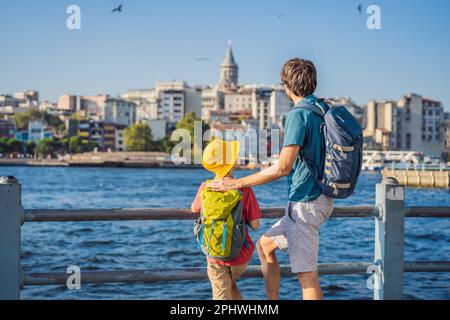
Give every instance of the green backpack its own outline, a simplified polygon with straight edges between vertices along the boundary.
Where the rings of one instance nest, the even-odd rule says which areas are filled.
[[[202,204],[200,216],[194,224],[194,234],[203,253],[207,256],[216,260],[225,261],[234,260],[240,253],[243,245],[246,245],[246,227],[242,220],[242,200],[243,196],[241,192],[237,190],[222,192],[215,192],[205,188],[201,193]]]

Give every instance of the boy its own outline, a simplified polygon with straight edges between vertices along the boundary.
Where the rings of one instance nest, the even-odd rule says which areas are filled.
[[[221,261],[208,257],[207,259],[208,265],[207,272],[211,283],[214,300],[243,300],[240,291],[236,284],[236,280],[243,274],[247,267],[254,250],[254,245],[248,233],[245,229],[245,245],[243,245],[238,256],[230,261]],[[202,163],[205,169],[215,173],[215,179],[220,179],[224,177],[233,177],[232,172],[233,168],[236,164],[239,152],[239,141],[225,141],[218,139],[214,139],[204,150]],[[255,196],[251,188],[241,188],[242,198],[242,221],[254,230],[258,229],[260,224],[261,212]],[[199,188],[191,207],[193,213],[200,213],[202,205],[202,200],[201,195],[206,186],[206,182],[203,182]]]

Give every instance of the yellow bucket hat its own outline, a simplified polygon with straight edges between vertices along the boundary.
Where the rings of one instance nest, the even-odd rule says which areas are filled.
[[[226,141],[219,139],[215,139],[208,144],[203,153],[202,162],[203,167],[207,170],[216,174],[215,179],[220,179],[224,177],[229,173],[236,163],[239,155],[239,151],[240,145],[239,141]]]

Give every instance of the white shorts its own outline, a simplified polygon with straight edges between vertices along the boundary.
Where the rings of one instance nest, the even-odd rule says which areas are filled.
[[[318,263],[319,233],[319,228],[329,217],[333,210],[333,199],[323,194],[315,200],[308,202],[289,202],[286,209],[285,216],[272,226],[265,234],[266,237],[271,237],[282,251],[288,251],[291,267],[293,273],[298,273],[316,271]]]

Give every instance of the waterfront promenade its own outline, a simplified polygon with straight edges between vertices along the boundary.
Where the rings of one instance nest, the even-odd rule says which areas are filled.
[[[57,159],[53,158],[18,158],[0,158],[0,165],[7,166],[23,166],[46,167],[65,167],[69,166],[104,167],[145,167],[149,168],[156,167],[174,167],[174,166],[170,159],[170,155],[160,152],[92,152],[88,153],[60,156]]]
[[[21,184],[25,224],[21,227],[22,249],[20,264],[26,281],[20,295],[24,299],[210,299],[210,289],[204,273],[205,260],[195,243],[192,233],[192,217],[187,210],[171,209],[188,207],[196,193],[196,186],[210,176],[205,170],[167,169],[88,168],[2,167],[2,174],[15,175]],[[375,184],[380,182],[380,173],[363,173],[355,195],[344,201],[339,201],[334,215],[321,230],[320,259],[324,292],[327,299],[373,299],[373,290],[366,287],[370,274],[366,273],[368,266],[373,264],[375,238],[374,225],[376,214]],[[410,271],[419,268],[423,271],[431,266],[426,262],[449,260],[445,248],[449,237],[448,220],[440,218],[418,218],[417,213],[429,207],[450,206],[446,190],[408,189],[405,195],[405,231],[404,252],[405,258],[404,299],[448,299],[449,273],[415,272]],[[286,181],[281,181],[254,189],[265,215],[260,232],[252,233],[254,240],[275,221],[272,219],[282,214],[282,196],[286,189]],[[68,290],[65,285],[29,285],[40,281],[35,276],[53,274],[60,282],[70,264],[79,266],[85,279],[80,290]],[[258,270],[259,261],[254,255],[248,277],[239,281],[245,298],[264,299],[263,283]],[[296,279],[284,271],[281,299],[298,299],[299,295]],[[130,276],[130,282],[115,284],[91,284],[98,273],[106,282],[104,271],[114,276]],[[188,279],[169,281],[153,281],[167,275],[174,276],[170,272]],[[288,262],[286,255],[280,255],[280,263],[287,266]],[[69,221],[53,222],[61,219],[61,214]],[[172,220],[159,220],[165,215]],[[237,172],[238,176],[249,172]],[[341,273],[336,275],[336,267]]]
[[[170,155],[162,152],[91,152],[88,153],[60,156],[57,159],[53,158],[18,158],[0,158],[0,166],[19,166],[42,167],[114,167],[137,168],[169,168],[173,169],[180,168],[201,168],[201,164],[175,164]],[[239,169],[249,169],[260,168],[261,164],[249,164],[236,167]]]

